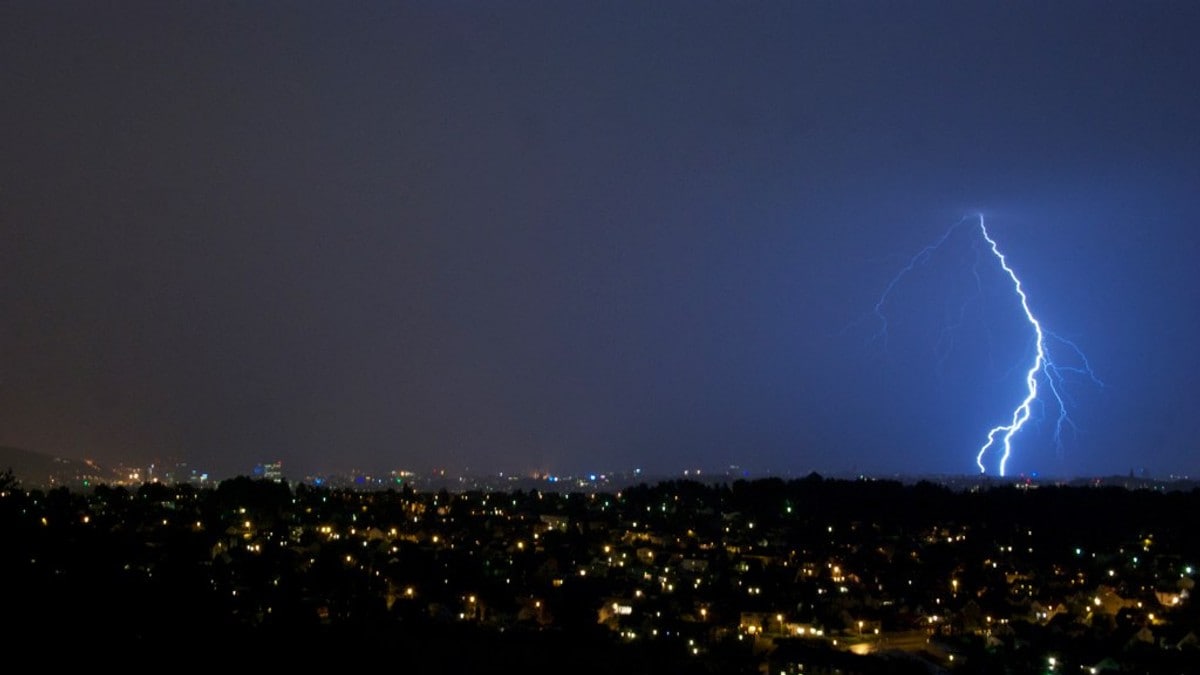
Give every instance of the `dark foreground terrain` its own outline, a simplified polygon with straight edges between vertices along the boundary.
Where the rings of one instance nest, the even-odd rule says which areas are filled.
[[[927,482],[909,486],[887,481],[763,480],[716,484],[668,482],[608,493],[340,491],[237,478],[210,489],[148,483],[135,490],[99,486],[89,491],[25,490],[9,475],[0,480],[0,568],[5,584],[6,635],[15,652],[51,663],[118,655],[160,655],[206,668],[239,665],[386,665],[404,672],[674,673],[1193,672],[1200,660],[1193,578],[1200,559],[1200,494],[1103,487],[1002,486],[959,493]]]

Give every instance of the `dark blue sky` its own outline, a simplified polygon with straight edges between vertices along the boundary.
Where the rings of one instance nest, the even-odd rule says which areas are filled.
[[[739,464],[757,472],[969,472],[986,428],[1003,422],[1022,395],[1019,371],[1030,355],[1029,333],[1009,288],[985,258],[975,285],[976,230],[962,229],[888,296],[891,339],[873,341],[872,305],[906,259],[965,215],[983,212],[1045,325],[1082,346],[1105,387],[1069,377],[1066,390],[1078,430],[1057,453],[1050,437],[1053,410],[1017,437],[1009,472],[1198,474],[1200,253],[1200,5],[1189,2],[751,2],[105,3],[36,1],[0,5],[0,444],[111,461],[182,457],[217,472],[247,471],[255,462],[281,457],[291,473],[357,467],[580,471],[640,466],[650,472]]]

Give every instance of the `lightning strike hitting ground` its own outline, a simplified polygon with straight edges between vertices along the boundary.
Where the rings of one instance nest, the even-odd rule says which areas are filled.
[[[994,427],[988,432],[987,441],[981,448],[976,458],[976,462],[981,472],[986,474],[986,468],[983,462],[984,455],[994,444],[998,433],[1003,432],[1003,444],[1004,450],[999,463],[999,475],[1004,476],[1007,462],[1011,454],[1011,439],[1028,420],[1031,414],[1030,406],[1037,397],[1038,389],[1037,375],[1044,369],[1046,361],[1045,338],[1042,326],[1029,308],[1027,296],[1018,277],[1008,264],[1004,254],[999,251],[997,243],[989,236],[983,217],[980,215],[980,227],[982,235],[998,260],[1001,267],[1013,281],[1015,291],[1018,296],[1027,319],[1035,331],[1036,339],[1035,344],[1036,354],[1034,362],[1026,374],[1027,396],[1013,412],[1010,424]],[[1062,399],[1051,381],[1050,387],[1060,405],[1059,428],[1066,415]]]
[[[1019,278],[987,230],[984,218],[979,215],[979,227],[982,235],[1001,268],[1011,281],[1025,316],[1034,333],[1034,359],[1025,374],[1026,395],[1012,413],[1010,423],[993,427],[987,434],[987,440],[977,452],[975,461],[981,473],[988,472],[984,460],[989,450],[1002,446],[1003,450],[998,463],[999,476],[1005,476],[1007,463],[1012,453],[1012,439],[1031,418],[1033,404],[1038,401],[1039,387],[1039,376],[1044,376],[1046,385],[1059,409],[1054,430],[1056,447],[1061,456],[1062,449],[1062,433],[1065,428],[1077,429],[1067,413],[1067,405],[1061,390],[1064,371],[1086,376],[1099,386],[1104,385],[1095,375],[1085,355],[1074,343],[1045,329],[1030,308],[1027,296]],[[881,328],[875,337],[884,340],[885,346],[888,335],[888,323],[883,308],[891,292],[903,277],[928,259],[966,219],[950,227],[938,240],[922,249],[893,278],[881,295],[874,307],[874,312],[880,322]],[[1051,357],[1047,338],[1051,338],[1072,350],[1082,365],[1078,366],[1058,366]],[[977,283],[979,278],[975,269]]]

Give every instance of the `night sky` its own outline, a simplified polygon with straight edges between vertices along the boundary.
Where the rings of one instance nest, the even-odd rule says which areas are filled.
[[[216,473],[248,472],[255,463],[280,458],[288,473],[381,469],[585,472],[639,467],[650,473],[738,466],[755,473],[970,472],[987,427],[1004,422],[1023,395],[1021,375],[1032,354],[1030,329],[972,224],[958,229],[887,296],[888,339],[871,311],[898,269],[960,219],[983,212],[1045,326],[1082,347],[1104,387],[1069,372],[1064,390],[1078,431],[1053,444],[1053,408],[1042,409],[1017,439],[1009,474],[1200,473],[1200,271],[1200,4],[1192,2],[328,2],[31,2],[0,4],[0,445],[110,462],[182,459]]]

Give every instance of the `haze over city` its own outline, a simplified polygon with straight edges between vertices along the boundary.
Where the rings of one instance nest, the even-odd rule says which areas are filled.
[[[1010,475],[1196,474],[1200,368],[1197,272],[1200,158],[1200,7],[1193,3],[540,3],[143,3],[17,2],[0,7],[0,320],[0,445],[108,463],[178,459],[227,475],[280,459],[291,474],[356,469],[584,472],[638,467],[650,474],[736,465],[757,474],[971,472],[989,427],[1005,423],[1020,400],[1033,337],[1008,284],[973,228],[958,228],[886,295],[887,339],[873,310],[899,271],[956,223],[982,214],[1043,324],[1084,351],[1101,384],[1067,371],[1062,388],[1074,425],[1056,446],[1053,407],[1034,406],[1030,425],[1015,437]]]

